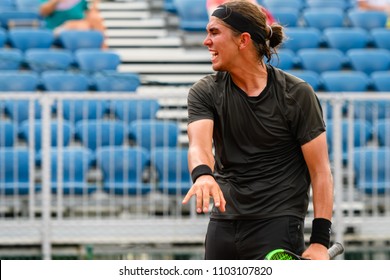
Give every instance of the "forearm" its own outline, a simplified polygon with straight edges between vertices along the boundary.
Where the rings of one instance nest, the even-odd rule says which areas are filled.
[[[189,168],[191,172],[195,167],[204,164],[208,166],[213,170],[214,170],[214,157],[211,149],[209,150],[202,147],[196,146],[191,147],[190,145],[188,153],[188,158]]]
[[[333,212],[333,181],[332,176],[329,171],[329,173],[319,174],[314,175],[312,179],[312,190],[313,200],[314,214],[314,218],[323,218],[331,221]]]
[[[47,16],[53,13],[54,12],[56,7],[61,0],[51,0],[45,3],[40,6],[40,14],[43,16]]]

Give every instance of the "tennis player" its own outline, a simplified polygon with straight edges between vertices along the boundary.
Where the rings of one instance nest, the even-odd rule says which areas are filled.
[[[207,26],[207,36],[203,43],[209,49],[213,69],[217,72],[203,78],[191,87],[188,97],[189,168],[194,183],[182,202],[187,203],[192,196],[196,196],[197,213],[208,213],[211,198],[213,202],[205,243],[205,259],[263,259],[269,251],[278,248],[286,249],[310,259],[328,259],[333,202],[333,183],[328,156],[325,127],[321,107],[314,91],[306,82],[264,62],[269,62],[271,55],[284,40],[283,27],[277,24],[268,27],[265,15],[257,6],[246,1],[233,1],[219,6],[213,13]],[[314,204],[314,216],[310,244],[306,249],[303,234],[305,217],[309,201],[310,185]]]

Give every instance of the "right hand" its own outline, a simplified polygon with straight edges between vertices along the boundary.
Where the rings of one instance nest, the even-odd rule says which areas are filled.
[[[209,209],[210,199],[212,197],[214,201],[214,205],[222,212],[225,212],[225,208],[226,202],[224,198],[223,194],[219,186],[213,177],[209,175],[204,175],[197,178],[197,179],[188,192],[181,203],[186,204],[193,195],[196,195],[196,209],[197,213],[207,213]]]

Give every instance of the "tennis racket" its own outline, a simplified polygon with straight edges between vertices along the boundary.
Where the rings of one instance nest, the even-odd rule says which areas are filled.
[[[275,249],[270,252],[266,255],[265,260],[309,260],[288,250],[282,249]],[[329,258],[332,259],[341,254],[344,252],[344,248],[342,244],[340,243],[334,243],[328,250]]]

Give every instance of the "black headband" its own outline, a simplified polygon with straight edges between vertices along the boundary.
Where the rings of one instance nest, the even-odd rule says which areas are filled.
[[[225,5],[219,5],[214,11],[211,15],[220,19],[235,29],[241,32],[248,32],[253,40],[257,43],[265,43],[266,36],[261,28],[253,26],[253,23],[249,19],[242,15],[234,11],[230,8]]]

